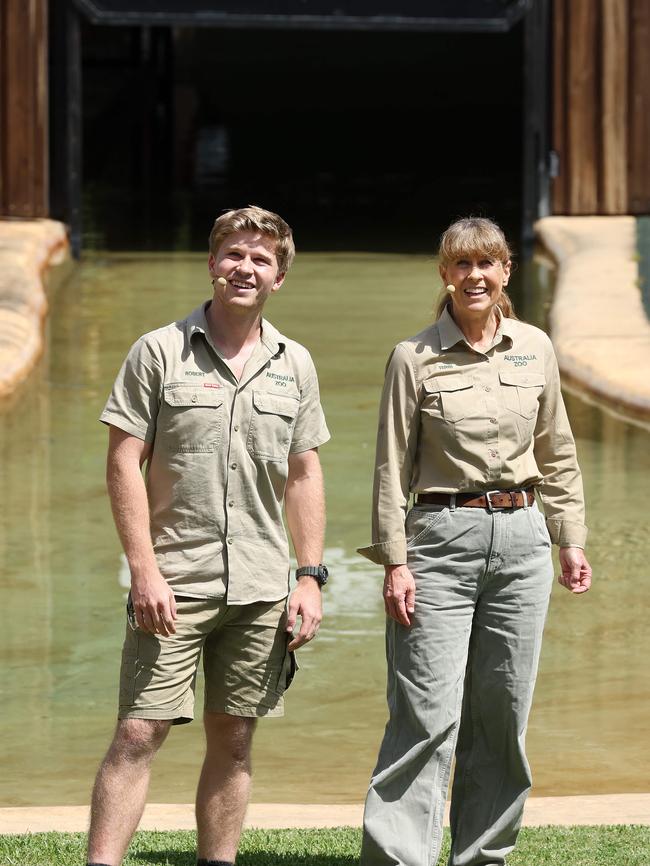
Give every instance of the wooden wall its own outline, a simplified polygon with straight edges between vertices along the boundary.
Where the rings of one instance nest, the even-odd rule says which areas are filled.
[[[47,56],[47,0],[0,0],[0,216],[27,217],[47,216],[49,209]]]
[[[556,215],[650,213],[650,59],[647,52],[650,41],[650,2],[646,0],[553,0],[553,79],[552,102],[553,147],[559,158],[559,173],[552,181],[552,206]]]

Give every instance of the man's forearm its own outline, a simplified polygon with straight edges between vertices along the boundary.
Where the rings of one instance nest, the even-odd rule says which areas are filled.
[[[145,485],[138,462],[123,456],[110,455],[107,465],[107,485],[115,524],[133,577],[157,568],[149,528],[149,510]]]
[[[137,626],[147,632],[167,636],[175,632],[176,605],[172,590],[161,575],[157,565],[151,541],[149,525],[149,510],[145,483],[141,471],[141,466],[150,454],[151,446],[117,428],[111,427],[107,465],[107,483],[115,524],[128,561],[131,575],[131,591]]]
[[[142,573],[157,568],[149,531],[149,513],[145,485],[139,469],[120,461],[108,462],[107,483],[114,520],[132,575]]]
[[[288,526],[295,552],[298,565],[316,565],[322,561],[325,529],[325,502],[323,478],[317,452],[309,452],[310,456],[300,462],[299,466],[290,471],[285,494],[285,508]]]

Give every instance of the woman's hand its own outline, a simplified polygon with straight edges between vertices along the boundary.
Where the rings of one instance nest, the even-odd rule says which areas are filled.
[[[591,585],[592,570],[581,548],[573,547],[562,547],[559,552],[559,556],[561,568],[561,573],[558,577],[558,581],[566,588],[573,593],[578,594],[583,593],[589,590]]]
[[[383,593],[386,614],[401,624],[408,627],[411,623],[410,617],[415,611],[415,581],[411,572],[405,564],[399,565],[386,565]]]

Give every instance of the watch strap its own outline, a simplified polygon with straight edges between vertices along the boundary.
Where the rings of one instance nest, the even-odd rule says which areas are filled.
[[[296,569],[296,580],[304,576],[311,576],[317,581],[320,586],[324,586],[328,579],[328,569],[322,564],[315,566],[301,566]]]

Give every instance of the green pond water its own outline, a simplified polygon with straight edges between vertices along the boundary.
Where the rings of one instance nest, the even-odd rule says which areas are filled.
[[[186,314],[209,294],[205,254],[100,254],[90,254],[52,294],[44,357],[28,383],[0,411],[0,590],[3,598],[0,637],[0,696],[2,711],[0,805],[87,803],[96,767],[109,741],[114,723],[126,574],[103,483],[107,430],[96,421],[123,356],[137,335]],[[355,547],[369,540],[369,507],[377,406],[385,360],[393,344],[428,323],[438,285],[433,261],[427,257],[352,253],[301,253],[280,293],[269,302],[267,315],[282,330],[309,346],[319,370],[324,405],[333,438],[321,451],[328,489],[327,563],[333,576],[325,594],[325,618],[318,640],[300,652],[301,671],[287,697],[287,717],[259,723],[255,746],[254,801],[350,803],[362,801],[385,723],[382,580],[380,570],[355,555]],[[572,597],[558,585],[554,590],[528,742],[537,795],[645,791],[650,777],[650,631],[647,626],[650,537],[647,489],[650,467],[650,435],[567,393],[567,401],[585,478],[595,587],[586,597]],[[155,765],[149,799],[161,802],[192,801],[202,750],[201,722],[173,730]],[[543,324],[551,286],[551,273],[539,263],[520,267],[515,295],[522,318]]]

